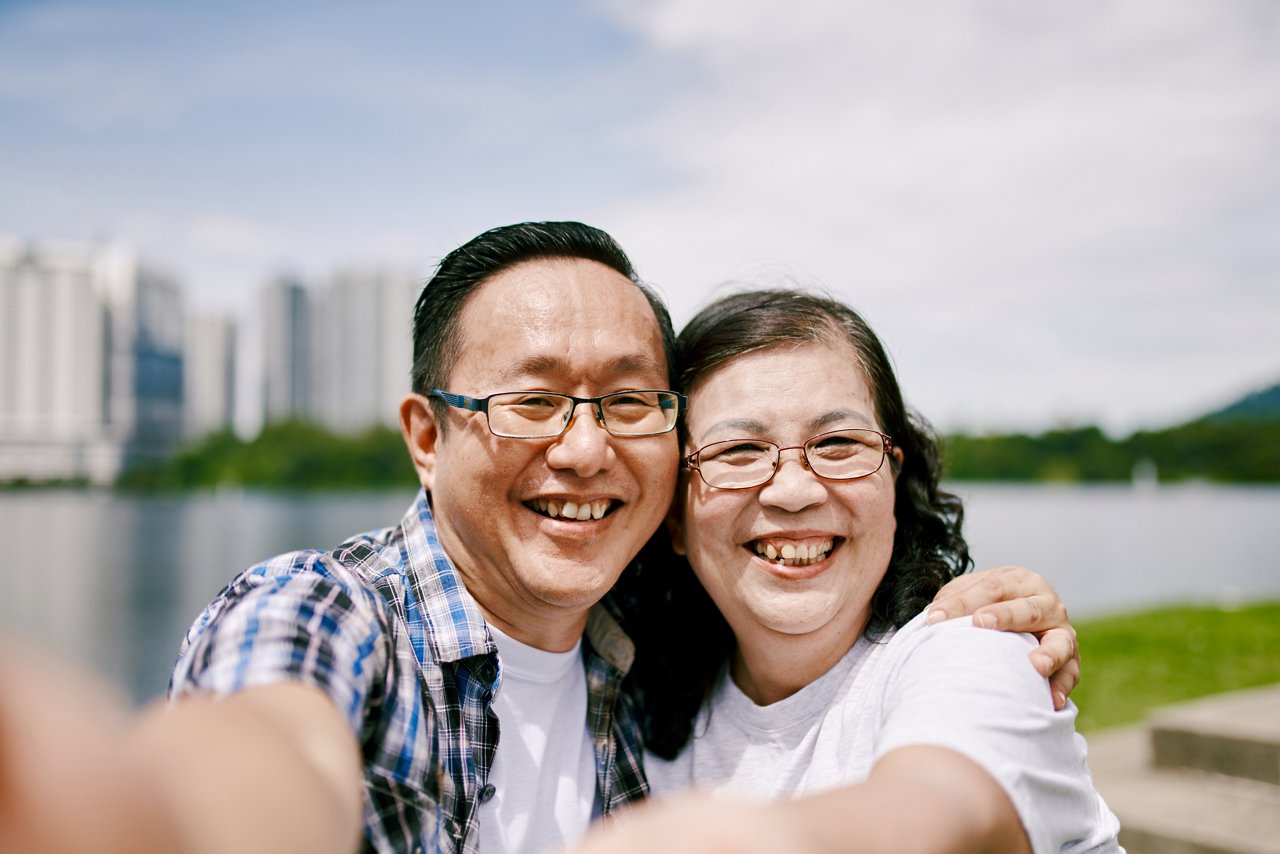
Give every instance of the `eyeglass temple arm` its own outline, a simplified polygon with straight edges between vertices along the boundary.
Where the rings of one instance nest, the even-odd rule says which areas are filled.
[[[448,405],[466,410],[487,412],[488,399],[478,399],[452,393],[437,389],[431,389],[430,394],[441,399]]]

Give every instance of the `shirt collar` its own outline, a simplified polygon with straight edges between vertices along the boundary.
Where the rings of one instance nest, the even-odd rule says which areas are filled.
[[[434,661],[452,662],[478,655],[495,654],[497,649],[487,632],[483,613],[475,599],[466,589],[461,578],[441,546],[425,489],[420,491],[402,520],[401,527],[404,532],[407,570],[426,625],[425,640]]]
[[[631,668],[635,655],[635,645],[625,631],[602,603],[598,603],[590,609],[585,632],[586,637],[593,651],[622,674],[626,674]]]

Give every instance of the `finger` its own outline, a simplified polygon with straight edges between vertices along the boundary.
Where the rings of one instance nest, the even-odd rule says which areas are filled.
[[[1038,635],[1039,646],[1029,654],[1034,667],[1043,676],[1048,678],[1072,662],[1079,660],[1078,649],[1074,629],[1068,627],[1051,629]]]
[[[1006,566],[959,577],[951,581],[938,592],[930,607],[930,622],[974,614],[984,606],[989,604],[1033,596],[1057,598],[1057,594],[1043,577],[1027,569],[1014,566]]]
[[[963,596],[966,591],[971,591],[974,586],[990,583],[992,574],[998,572],[998,568],[994,569],[967,573],[957,576],[948,582],[936,593],[933,602],[937,602],[957,597]]]
[[[1058,628],[1071,628],[1065,606],[1057,597],[1039,596],[1030,596],[977,607],[973,614],[974,624],[981,627],[1009,631],[1019,631],[1037,634]]]
[[[1061,711],[1065,707],[1067,698],[1079,683],[1080,679],[1080,662],[1078,657],[1071,659],[1051,677],[1049,682],[1055,710]]]

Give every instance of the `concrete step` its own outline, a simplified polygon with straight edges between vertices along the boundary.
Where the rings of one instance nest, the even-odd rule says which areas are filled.
[[[1260,689],[1232,693],[1159,710],[1151,719],[1154,764],[1159,767],[1185,768],[1227,775],[1280,786],[1280,686],[1268,686]]]
[[[1145,725],[1089,734],[1089,762],[1097,787],[1121,822],[1120,842],[1130,854],[1280,854],[1280,785],[1198,769],[1205,764],[1237,770],[1242,760],[1251,774],[1254,766],[1230,748],[1227,759],[1202,760],[1203,747],[1184,748],[1207,732],[1213,741],[1228,740],[1271,743],[1258,735],[1274,717],[1257,718],[1261,699],[1232,694],[1185,706],[1168,707],[1152,717],[1171,732],[1192,733],[1172,755],[1194,754],[1174,765],[1155,765],[1153,729]],[[1219,717],[1213,707],[1227,710]]]

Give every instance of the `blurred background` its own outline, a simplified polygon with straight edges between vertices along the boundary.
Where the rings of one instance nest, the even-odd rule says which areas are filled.
[[[182,633],[201,607],[235,572],[276,551],[332,546],[351,533],[396,523],[414,494],[412,471],[391,425],[409,377],[409,321],[416,290],[442,254],[492,226],[530,219],[579,219],[612,232],[681,322],[733,283],[820,286],[860,309],[887,343],[909,401],[948,436],[951,485],[968,500],[968,531],[979,566],[1020,562],[1049,576],[1078,618],[1180,602],[1231,608],[1280,596],[1280,156],[1280,7],[1269,0],[1084,0],[1075,3],[654,0],[312,3],[0,0],[0,483],[0,535],[11,557],[0,566],[0,626],[32,635],[89,664],[142,700],[162,692]]]

